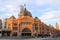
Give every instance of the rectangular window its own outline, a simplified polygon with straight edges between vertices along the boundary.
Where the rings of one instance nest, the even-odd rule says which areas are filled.
[[[44,30],[44,27],[42,27],[42,30]]]
[[[35,27],[35,30],[38,30],[38,27]]]
[[[46,30],[49,31],[49,29]]]
[[[13,30],[18,30],[18,27],[13,27]]]
[[[31,22],[21,22],[21,24],[31,24]]]

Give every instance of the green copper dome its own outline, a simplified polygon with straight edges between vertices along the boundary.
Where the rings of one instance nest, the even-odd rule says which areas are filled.
[[[23,11],[20,11],[20,12],[19,16],[28,16],[32,17],[31,13],[25,8],[23,9],[22,7]]]

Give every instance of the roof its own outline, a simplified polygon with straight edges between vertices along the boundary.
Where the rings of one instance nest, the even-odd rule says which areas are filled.
[[[31,12],[29,12],[25,7],[24,10],[20,12],[19,16],[20,15],[21,17],[21,15],[25,16],[29,16],[32,17]]]
[[[9,17],[15,19],[15,17],[13,16]]]

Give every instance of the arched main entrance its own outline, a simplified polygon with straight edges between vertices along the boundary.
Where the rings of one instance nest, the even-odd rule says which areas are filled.
[[[27,28],[24,28],[22,31],[21,36],[26,36],[24,37],[28,36],[31,36],[31,30]]]

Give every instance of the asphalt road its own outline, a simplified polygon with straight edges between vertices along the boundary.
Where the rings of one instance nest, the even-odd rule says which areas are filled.
[[[60,40],[60,38],[0,38],[0,40]]]

